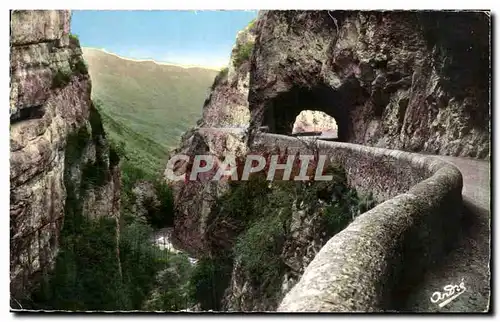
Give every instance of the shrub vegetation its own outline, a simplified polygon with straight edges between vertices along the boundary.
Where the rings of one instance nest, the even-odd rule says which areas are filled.
[[[235,68],[239,68],[244,62],[248,61],[252,53],[254,47],[254,43],[252,42],[248,42],[240,44],[239,42],[235,49],[234,58],[234,64]]]
[[[88,74],[88,68],[86,64],[83,59],[78,59],[72,66],[72,72],[78,75],[83,75]]]
[[[204,298],[204,309],[220,309],[220,290],[227,288],[232,270],[230,268],[236,261],[247,278],[267,301],[277,301],[281,291],[282,278],[287,268],[281,257],[285,242],[289,236],[290,223],[293,212],[293,204],[318,205],[318,200],[322,200],[322,215],[320,225],[329,238],[344,229],[357,215],[376,205],[371,195],[359,197],[355,190],[348,188],[344,170],[339,165],[332,165],[323,173],[333,175],[333,181],[310,181],[306,182],[280,181],[269,182],[263,173],[251,174],[249,181],[231,182],[229,191],[218,199],[216,214],[209,223],[209,232],[218,236],[217,231],[224,229],[216,226],[231,227],[237,235],[225,258],[224,266],[220,264],[220,258],[205,259],[191,279],[199,301]],[[211,286],[218,289],[214,291],[214,295],[210,297]],[[214,267],[227,267],[215,271]]]
[[[55,89],[62,88],[69,84],[69,83],[71,79],[71,74],[69,71],[61,70],[63,69],[58,69],[54,74],[52,81],[52,89]]]
[[[227,287],[231,277],[232,261],[230,257],[226,255],[221,255],[201,258],[196,265],[190,278],[190,296],[195,302],[200,304],[202,310],[213,310],[217,311],[222,310],[221,300]]]

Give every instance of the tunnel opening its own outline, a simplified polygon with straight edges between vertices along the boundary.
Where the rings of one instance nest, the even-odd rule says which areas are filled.
[[[334,117],[331,116],[326,113],[316,110],[308,109],[300,112],[296,118],[292,130],[292,135],[295,136],[309,135],[310,134],[319,136],[323,138],[323,139],[336,140],[338,139],[337,127],[337,123]]]
[[[346,82],[339,90],[325,85],[320,85],[309,88],[297,86],[293,87],[288,91],[278,95],[265,106],[262,125],[269,127],[269,132],[278,134],[289,135],[293,135],[297,119],[303,111],[313,111],[323,113],[333,119],[336,125],[336,131],[337,141],[348,142],[353,136],[353,130],[349,113],[353,110],[355,106],[363,102],[366,98],[357,82]]]
[[[45,114],[45,109],[43,105],[38,105],[34,106],[31,106],[23,108],[17,110],[17,112],[10,115],[10,121],[11,125],[18,123],[22,121],[42,118]]]

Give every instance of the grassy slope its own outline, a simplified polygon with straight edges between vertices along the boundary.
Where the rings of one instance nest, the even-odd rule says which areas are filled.
[[[92,91],[93,98],[101,102],[100,109],[108,135],[117,143],[124,142],[127,155],[136,163],[157,168],[162,166],[157,162],[164,162],[165,154],[178,143],[180,135],[193,125],[200,116],[204,100],[213,81],[218,72],[210,69],[196,68],[184,68],[176,66],[160,65],[150,62],[141,62],[123,59],[100,50],[88,48],[83,48],[84,58],[88,65],[93,84]]]
[[[109,138],[115,143],[121,144],[127,158],[135,165],[143,167],[147,170],[151,170],[157,172],[157,170],[162,170],[163,165],[166,161],[165,156],[168,151],[161,145],[146,136],[135,131],[121,121],[116,120],[108,115],[105,107],[101,106],[99,110],[104,124],[107,136]]]

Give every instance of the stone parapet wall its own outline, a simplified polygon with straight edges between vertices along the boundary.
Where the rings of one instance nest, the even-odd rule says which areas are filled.
[[[456,167],[435,157],[346,143],[317,141],[317,145],[321,154],[329,155],[330,161],[340,163],[346,170],[349,184],[359,191],[372,192],[380,204],[357,218],[345,229],[327,242],[306,269],[301,279],[282,301],[278,311],[381,311],[394,309],[398,298],[402,298],[418,280],[428,267],[444,254],[458,232],[462,209],[462,175]],[[263,134],[256,137],[255,143],[286,148],[291,152],[307,153],[308,149],[305,144],[296,138],[272,134]]]

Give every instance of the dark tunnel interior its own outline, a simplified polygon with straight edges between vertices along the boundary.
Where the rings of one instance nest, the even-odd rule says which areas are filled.
[[[365,100],[360,91],[358,84],[344,84],[341,91],[332,88],[324,85],[307,88],[295,86],[290,90],[280,94],[271,101],[267,103],[263,117],[262,126],[269,126],[269,132],[278,134],[291,135],[296,118],[303,110],[311,110],[322,111],[335,119],[338,129],[338,141],[344,142],[348,142],[353,133],[351,122],[350,113],[355,105],[359,103],[360,99]]]

